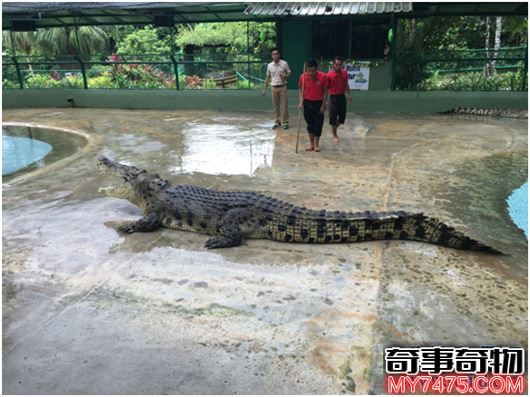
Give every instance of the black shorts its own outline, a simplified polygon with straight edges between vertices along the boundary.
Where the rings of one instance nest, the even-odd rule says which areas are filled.
[[[337,125],[337,119],[340,124],[344,124],[346,115],[346,99],[344,94],[340,95],[330,95],[329,123],[333,126]]]
[[[324,114],[320,112],[323,102],[322,100],[318,101],[304,100],[303,105],[304,114],[304,118],[307,124],[307,129],[308,133],[320,137],[322,133],[322,131],[324,120]]]

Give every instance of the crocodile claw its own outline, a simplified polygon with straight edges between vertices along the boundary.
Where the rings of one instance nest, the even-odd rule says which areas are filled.
[[[242,240],[241,236],[235,235],[230,236],[220,235],[215,235],[207,240],[205,244],[205,248],[209,249],[222,248],[227,248],[236,246],[240,245]]]
[[[222,238],[219,237],[219,236],[215,236],[208,239],[205,244],[205,248],[210,249],[221,248],[226,247],[226,245]]]
[[[123,225],[122,225],[118,227],[118,231],[123,232],[121,233],[126,233],[130,234],[135,232],[133,224],[128,223]]]

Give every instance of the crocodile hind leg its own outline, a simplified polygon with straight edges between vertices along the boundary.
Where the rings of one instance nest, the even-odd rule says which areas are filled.
[[[248,219],[249,211],[246,209],[232,209],[225,214],[218,223],[217,228],[217,233],[206,241],[205,247],[209,249],[234,247],[240,245],[243,239],[243,232],[241,229],[240,225]]]
[[[118,227],[119,231],[124,233],[145,232],[151,231],[156,229],[160,224],[160,220],[158,215],[155,211],[147,214],[142,218],[134,222],[127,223]]]

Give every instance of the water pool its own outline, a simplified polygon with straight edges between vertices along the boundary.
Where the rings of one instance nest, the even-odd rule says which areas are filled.
[[[508,211],[512,220],[518,228],[524,231],[526,237],[528,238],[528,181],[520,187],[514,190],[507,200],[508,206]]]
[[[78,135],[59,130],[26,126],[2,125],[2,140],[3,144],[2,153],[2,176],[8,178],[24,172],[45,166],[75,153],[83,147],[86,143],[86,139]]]
[[[50,144],[34,139],[22,137],[14,137],[3,134],[2,137],[2,175],[9,175],[21,170],[29,165],[34,163],[42,159],[52,150],[52,146]]]

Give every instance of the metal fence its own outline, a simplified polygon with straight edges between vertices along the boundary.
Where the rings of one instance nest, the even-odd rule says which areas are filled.
[[[399,90],[452,90],[495,91],[499,90],[522,91],[527,91],[528,57],[527,46],[501,48],[497,50],[489,49],[444,50],[434,51],[401,51],[396,53],[392,76],[392,88]]]
[[[250,55],[246,54],[232,55],[220,54],[204,56],[193,54],[142,54],[122,55],[108,54],[86,58],[73,56],[47,57],[3,56],[3,66],[2,85],[4,89],[44,88],[113,89],[173,89],[178,90],[201,89],[260,89],[263,85],[269,54]],[[528,55],[527,46],[497,49],[448,50],[432,51],[397,51],[392,63],[391,90],[428,91],[450,90],[491,91],[507,90],[514,91],[526,91],[528,87]],[[329,66],[326,62],[321,62],[321,68]]]
[[[51,59],[45,57],[3,56],[3,65],[2,84],[4,89],[47,88],[70,88],[87,89],[96,88],[119,89],[174,89],[178,90],[197,89],[257,89],[263,86],[268,60],[246,54],[242,55],[226,56],[206,60],[196,56],[189,60],[190,56],[184,55],[137,54],[120,56],[113,54],[102,57],[83,58],[75,56],[64,56]]]

